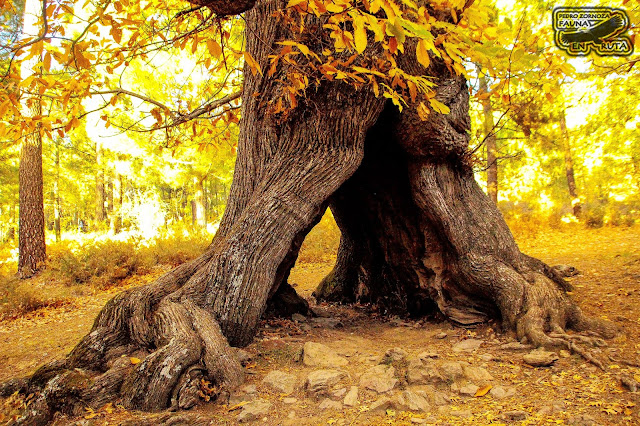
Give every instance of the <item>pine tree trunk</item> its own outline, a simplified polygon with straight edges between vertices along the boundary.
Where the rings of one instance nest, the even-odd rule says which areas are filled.
[[[60,219],[61,221],[60,202],[60,193],[59,189],[60,181],[60,149],[59,142],[55,142],[55,155],[54,164],[55,168],[54,193],[54,229],[56,241],[58,243],[61,239],[61,226]]]
[[[106,218],[105,202],[106,198],[104,176],[104,171],[102,163],[102,155],[103,157],[102,148],[99,140],[96,144],[96,172],[95,201],[96,206],[95,214],[96,224],[98,228],[103,224]]]
[[[582,206],[578,193],[575,179],[573,163],[573,158],[571,148],[570,136],[566,124],[565,111],[563,110],[560,116],[560,125],[562,136],[562,146],[564,155],[565,171],[568,187],[569,194],[571,198],[571,202],[573,213],[576,218],[581,218]]]
[[[22,144],[19,169],[19,201],[20,205],[19,216],[19,249],[18,272],[22,278],[30,277],[42,267],[46,258],[43,186],[42,155],[42,139],[39,131],[25,136]]]
[[[322,81],[285,120],[275,120],[263,106],[277,97],[281,69],[271,78],[246,71],[238,154],[228,203],[217,236],[202,256],[171,271],[152,284],[130,289],[108,302],[89,333],[64,360],[45,365],[29,380],[26,390],[37,393],[21,421],[25,423],[43,423],[56,411],[77,414],[118,398],[125,407],[147,410],[188,408],[199,402],[200,380],[205,378],[221,389],[232,389],[243,381],[243,370],[231,347],[249,344],[267,307],[287,313],[306,306],[286,282],[304,238],[330,204],[342,233],[338,264],[317,293],[317,297],[343,301],[364,300],[384,304],[398,312],[420,315],[437,309],[453,320],[465,324],[501,317],[506,329],[515,330],[535,344],[573,348],[564,328],[610,330],[604,323],[586,319],[565,291],[567,283],[549,267],[519,251],[499,211],[475,182],[466,156],[469,124],[467,82],[451,73],[435,57],[429,73],[438,85],[438,99],[452,109],[448,116],[432,112],[424,123],[411,108],[400,113],[366,87],[356,89],[339,81]],[[290,37],[289,29],[271,17],[287,1],[262,1],[246,14],[247,50],[265,70],[276,42]],[[413,74],[421,70],[413,58],[404,58],[403,67]],[[133,366],[129,357],[137,357],[143,361]]]

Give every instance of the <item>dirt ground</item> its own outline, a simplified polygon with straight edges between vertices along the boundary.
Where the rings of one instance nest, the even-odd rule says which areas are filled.
[[[624,332],[603,348],[596,349],[596,356],[605,362],[604,372],[575,354],[558,353],[558,360],[549,367],[533,367],[523,363],[523,356],[532,350],[505,344],[513,341],[511,337],[496,332],[497,326],[489,324],[470,329],[456,328],[446,322],[385,318],[372,314],[363,307],[313,306],[325,320],[281,320],[264,322],[257,339],[246,350],[253,359],[247,363],[247,385],[234,394],[228,404],[214,403],[199,406],[171,424],[180,424],[198,419],[205,424],[236,424],[252,400],[266,403],[255,417],[255,423],[268,425],[439,424],[570,424],[579,425],[640,424],[640,395],[623,386],[620,377],[640,381],[640,227],[628,228],[546,230],[517,237],[521,250],[552,265],[564,264],[576,267],[582,273],[571,279],[575,289],[574,296],[588,314],[614,321]],[[29,374],[45,362],[64,356],[89,329],[95,316],[107,300],[118,290],[80,297],[71,305],[35,312],[26,317],[0,323],[0,381]],[[461,379],[451,383],[438,382],[413,384],[406,381],[407,366],[418,357],[436,365],[456,363],[465,367],[480,367],[491,375],[477,391],[465,396],[462,388],[469,383]],[[330,351],[348,362],[336,369],[343,372],[341,379],[328,390],[329,398],[312,396],[303,385],[310,373],[321,368],[305,365],[299,353],[307,341],[325,344]],[[85,417],[57,419],[56,424],[143,424],[167,424],[166,413],[152,415],[126,411],[115,402],[97,410],[87,410]],[[406,353],[393,362],[397,383],[391,391],[379,393],[362,385],[362,374],[383,362],[386,351],[397,348]],[[331,269],[331,262],[297,265],[289,280],[303,296],[308,297],[322,277]],[[409,410],[397,405],[380,403],[383,397],[393,401],[406,390],[424,396],[429,408]],[[294,391],[287,393],[276,390],[262,381],[273,370],[295,375]],[[11,397],[0,405],[0,420],[8,421],[21,401]],[[358,401],[352,406],[343,405],[344,392],[358,386]],[[471,339],[480,347],[456,352],[456,344]],[[148,282],[163,271],[143,277]]]

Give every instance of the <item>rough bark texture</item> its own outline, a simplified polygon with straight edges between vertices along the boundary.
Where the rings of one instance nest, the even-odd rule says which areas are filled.
[[[324,81],[309,91],[287,118],[265,114],[266,106],[277,97],[284,67],[271,78],[246,73],[237,161],[228,206],[216,238],[202,256],[162,276],[155,283],[126,291],[109,302],[97,318],[91,331],[65,359],[42,367],[26,382],[15,382],[13,387],[37,394],[20,423],[44,424],[56,410],[77,415],[85,406],[98,407],[108,401],[143,410],[185,409],[197,404],[202,378],[212,382],[218,391],[235,387],[243,380],[243,370],[231,347],[248,345],[267,306],[284,314],[307,309],[286,282],[303,240],[330,203],[343,234],[338,262],[316,297],[342,301],[365,300],[417,315],[437,309],[453,320],[467,325],[494,316],[501,317],[506,327],[537,344],[572,346],[565,328],[606,330],[602,324],[585,319],[565,292],[566,282],[544,263],[521,254],[497,208],[480,190],[466,161],[469,123],[467,86],[464,79],[453,75],[435,59],[429,73],[438,79],[438,99],[451,107],[450,115],[431,113],[424,123],[411,108],[399,113],[365,87],[358,90],[339,82]],[[273,12],[287,3],[283,0],[261,2],[246,15],[247,49],[265,70],[275,42],[290,37],[287,29],[272,18]],[[411,73],[421,72],[411,53],[402,64]],[[132,364],[131,356],[142,361]]]
[[[42,267],[46,258],[43,186],[42,155],[42,140],[40,134],[38,132],[25,136],[22,144],[19,169],[19,201],[20,205],[19,216],[19,249],[18,272],[21,277],[25,278],[31,276]]]

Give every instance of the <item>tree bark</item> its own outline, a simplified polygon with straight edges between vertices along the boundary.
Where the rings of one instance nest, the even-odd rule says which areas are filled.
[[[39,130],[34,133],[25,136],[22,144],[19,169],[19,200],[20,205],[19,216],[19,249],[18,272],[21,277],[26,278],[30,277],[42,267],[46,258],[43,186],[42,155],[42,139]]]
[[[565,171],[568,187],[569,194],[571,198],[571,204],[573,213],[576,218],[581,218],[582,206],[578,193],[575,179],[573,163],[573,158],[571,148],[570,136],[566,124],[565,110],[562,110],[560,117],[560,125],[562,136],[562,146],[564,155]]]
[[[87,406],[96,408],[116,399],[127,407],[146,410],[189,408],[197,403],[202,378],[212,382],[219,389],[232,389],[243,381],[243,370],[231,347],[249,344],[268,305],[289,315],[292,309],[306,308],[286,281],[304,238],[330,204],[342,232],[338,264],[316,296],[348,301],[362,299],[418,316],[437,308],[452,320],[466,324],[500,316],[505,326],[536,344],[573,348],[565,327],[610,331],[604,324],[584,318],[565,290],[566,282],[541,262],[520,253],[500,213],[476,183],[466,157],[469,125],[467,84],[463,78],[452,75],[444,64],[434,59],[428,72],[438,85],[438,99],[451,109],[449,116],[432,112],[424,123],[411,108],[400,113],[366,87],[356,88],[338,81],[320,81],[285,118],[267,114],[264,106],[276,101],[286,65],[270,78],[246,72],[236,166],[229,199],[218,233],[203,256],[178,267],[151,284],[125,291],[110,301],[97,318],[92,329],[65,359],[42,367],[27,381],[26,390],[37,393],[20,423],[43,423],[56,411],[78,414]],[[247,50],[265,70],[276,42],[292,37],[287,27],[271,17],[286,0],[260,2],[246,16]],[[413,75],[421,71],[411,53],[401,64]],[[142,360],[132,365],[130,357]]]
[[[98,140],[96,143],[96,176],[95,199],[96,207],[95,214],[96,224],[98,227],[103,224],[107,216],[105,206],[106,196],[105,192],[104,171],[102,163],[102,156],[103,156],[101,144]]]
[[[60,145],[57,140],[55,143],[55,154],[54,163],[55,169],[54,192],[54,229],[56,241],[58,243],[61,239],[61,225],[60,196],[59,186],[60,184]]]

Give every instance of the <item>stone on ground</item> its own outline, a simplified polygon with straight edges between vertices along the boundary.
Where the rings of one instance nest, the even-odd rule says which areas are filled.
[[[305,388],[310,394],[318,396],[323,395],[329,395],[329,388],[333,386],[346,376],[346,373],[342,371],[330,369],[318,370],[309,373],[305,383]]]
[[[268,373],[263,380],[263,383],[280,392],[287,394],[293,393],[296,389],[298,384],[298,380],[296,376],[292,374],[283,372],[281,371],[275,370]]]
[[[343,403],[345,406],[349,406],[352,407],[356,405],[358,401],[358,387],[356,386],[351,386],[351,387],[345,397]]]
[[[558,355],[554,352],[551,352],[543,350],[535,350],[523,356],[523,361],[527,364],[536,367],[544,367],[549,366],[559,359]]]
[[[336,368],[344,366],[348,364],[347,359],[338,355],[335,351],[325,345],[314,342],[308,342],[304,344],[303,355],[303,362],[305,366],[317,367]]]
[[[374,367],[366,371],[360,378],[360,386],[374,391],[380,393],[384,393],[392,390],[399,381],[394,377],[395,371],[394,367],[382,364]]]
[[[469,366],[464,366],[464,374],[465,378],[471,382],[480,386],[483,386],[494,380],[493,376],[485,369],[481,367]]]
[[[236,419],[240,423],[253,421],[258,420],[269,414],[272,404],[268,401],[260,399],[258,400],[252,401],[242,406],[242,410]]]
[[[401,392],[397,397],[398,408],[404,411],[410,410],[411,411],[417,411],[426,412],[430,410],[430,405],[423,395],[409,390],[404,390],[406,391]]]
[[[387,350],[381,362],[384,363],[400,362],[406,359],[408,355],[406,351],[400,348],[396,347],[391,349]]]
[[[455,344],[452,348],[454,352],[471,352],[478,349],[484,342],[483,340],[475,339],[466,339]]]
[[[334,401],[328,398],[326,398],[320,403],[318,408],[321,410],[340,410],[342,409],[342,405],[340,402]]]

